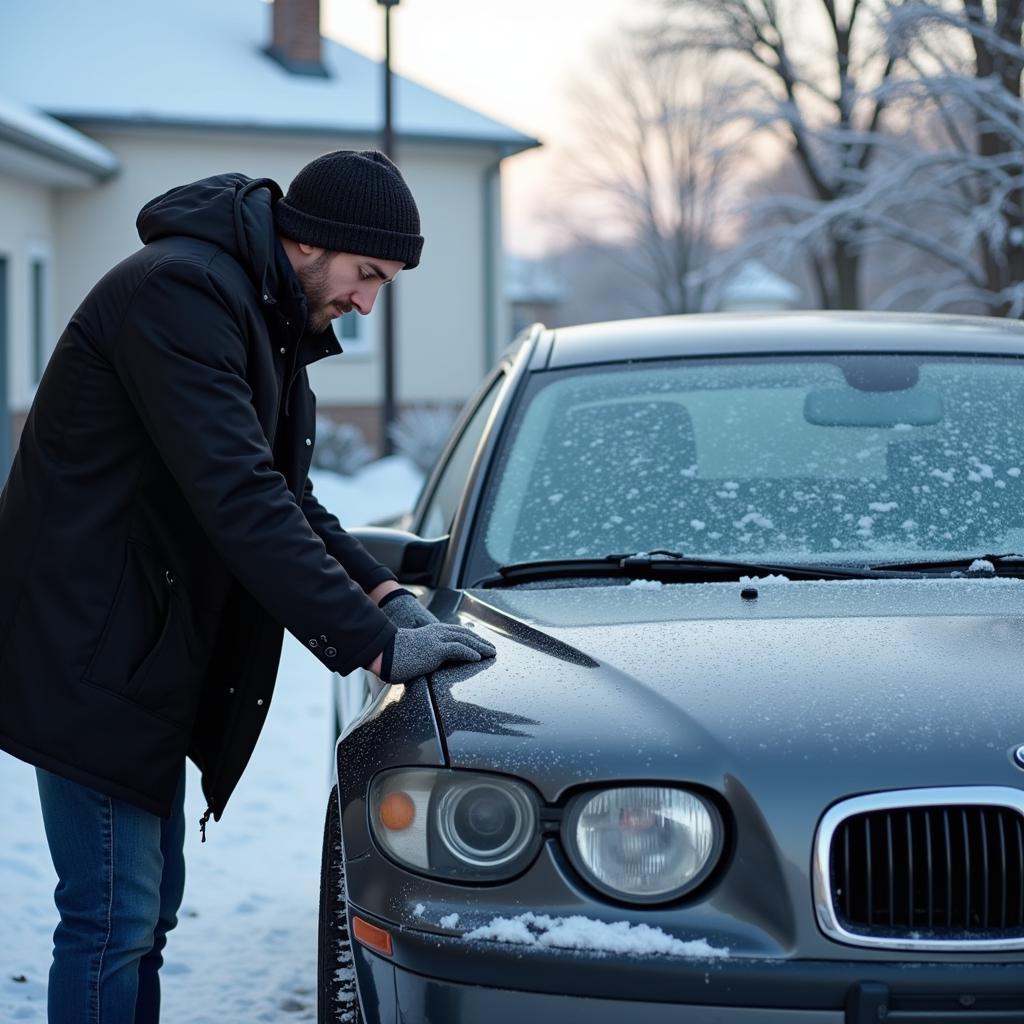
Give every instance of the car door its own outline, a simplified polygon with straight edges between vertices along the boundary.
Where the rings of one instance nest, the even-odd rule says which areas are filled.
[[[461,499],[468,474],[488,420],[506,377],[504,370],[499,370],[490,376],[477,394],[468,402],[438,463],[428,479],[412,521],[416,533],[425,538],[436,538],[448,533]],[[359,716],[385,685],[373,673],[357,668],[346,679],[334,674],[336,736],[341,735]],[[425,604],[431,596],[427,588],[408,586]]]

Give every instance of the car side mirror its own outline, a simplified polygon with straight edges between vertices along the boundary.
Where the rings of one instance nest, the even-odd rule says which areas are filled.
[[[347,531],[364,546],[371,555],[395,574],[400,583],[436,588],[449,541],[448,535],[436,539],[426,540],[406,531],[391,528],[364,526]]]

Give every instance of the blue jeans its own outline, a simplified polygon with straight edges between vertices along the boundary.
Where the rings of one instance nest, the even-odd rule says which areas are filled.
[[[175,926],[184,888],[184,766],[169,820],[37,768],[37,779],[47,840],[58,878],[54,899],[61,918],[54,934],[54,956],[48,979],[48,1024],[158,1024],[160,1004],[159,972],[167,933]]]

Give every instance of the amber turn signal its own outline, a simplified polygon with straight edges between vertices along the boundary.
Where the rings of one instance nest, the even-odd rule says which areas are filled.
[[[402,791],[394,791],[387,794],[381,802],[378,812],[379,820],[384,827],[392,831],[403,831],[411,826],[415,818],[415,804],[412,798],[406,793]]]
[[[357,916],[353,915],[352,922],[352,934],[357,941],[374,951],[386,956],[391,956],[393,951],[391,935],[387,931],[369,923]]]

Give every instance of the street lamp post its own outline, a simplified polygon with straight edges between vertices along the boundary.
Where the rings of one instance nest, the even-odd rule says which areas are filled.
[[[394,296],[392,288],[386,288],[381,297],[383,301],[383,397],[381,421],[381,452],[384,457],[393,453],[393,445],[390,429],[395,417],[395,319]],[[384,9],[385,20],[384,87],[384,111],[381,144],[382,151],[390,158],[394,159],[394,144],[392,118],[391,25],[391,9],[399,4],[399,0],[376,0]]]

